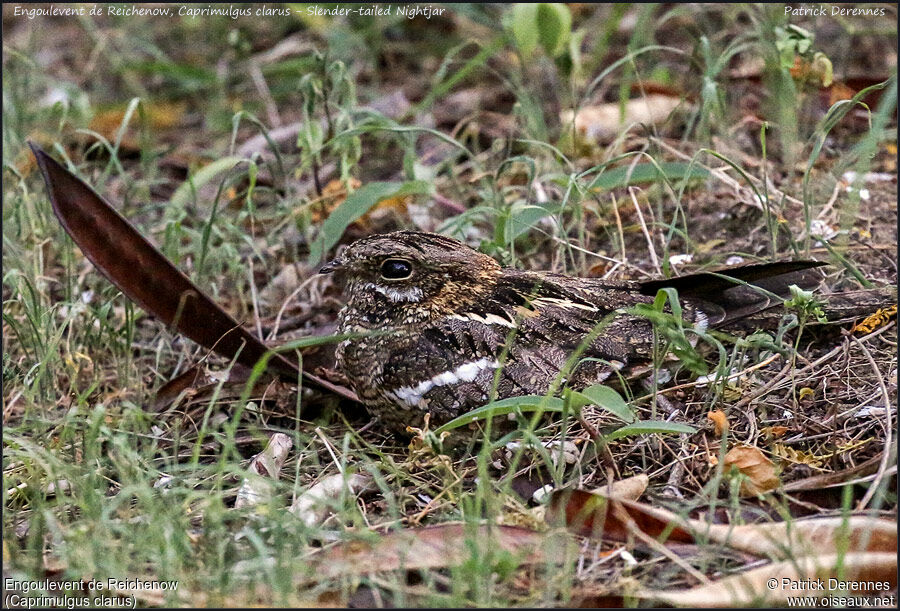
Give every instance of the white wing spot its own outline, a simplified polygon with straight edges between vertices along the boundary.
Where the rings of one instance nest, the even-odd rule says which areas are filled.
[[[415,406],[419,405],[425,394],[435,387],[443,386],[463,382],[470,382],[474,380],[480,371],[488,368],[495,369],[500,366],[499,362],[485,357],[478,360],[462,364],[454,369],[442,372],[413,386],[402,386],[386,394],[391,397],[410,406]]]
[[[693,326],[698,334],[702,334],[706,332],[709,326],[709,320],[707,315],[703,312],[699,310],[696,310],[695,315],[695,321]],[[688,340],[692,347],[696,347],[699,340],[699,335],[694,335]]]
[[[561,299],[555,298],[543,297],[532,300],[531,304],[533,307],[538,308],[545,306],[555,306],[563,308],[575,308],[593,312],[598,311],[598,308],[587,304],[578,303],[567,299]]]
[[[501,316],[491,313],[489,313],[485,316],[470,312],[470,313],[450,315],[450,318],[465,321],[472,321],[490,325],[491,324],[495,324],[510,328],[515,328],[516,326],[515,322]]]
[[[435,376],[431,381],[435,385],[439,386],[453,384],[459,380],[454,372],[447,371],[442,373]]]
[[[696,310],[694,328],[700,333],[705,333],[709,326],[709,320],[707,315],[703,312],[699,310]]]

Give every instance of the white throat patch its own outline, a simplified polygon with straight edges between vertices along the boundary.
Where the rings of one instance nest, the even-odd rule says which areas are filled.
[[[397,400],[412,406],[419,405],[424,395],[435,387],[453,384],[460,382],[472,382],[482,370],[489,368],[495,369],[500,366],[498,361],[485,357],[478,360],[465,363],[453,369],[438,374],[415,385],[399,387],[388,394]]]
[[[385,296],[391,301],[395,303],[417,303],[423,298],[424,294],[421,288],[417,287],[411,287],[403,289],[382,286],[372,283],[364,283],[361,288],[366,289],[372,289]]]

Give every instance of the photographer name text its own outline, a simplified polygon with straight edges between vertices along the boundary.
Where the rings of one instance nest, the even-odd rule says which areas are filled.
[[[885,8],[881,7],[849,7],[845,5],[820,5],[803,5],[794,7],[788,6],[784,6],[784,15],[799,16],[807,16],[820,17],[829,16],[833,17],[838,16],[886,16]]]

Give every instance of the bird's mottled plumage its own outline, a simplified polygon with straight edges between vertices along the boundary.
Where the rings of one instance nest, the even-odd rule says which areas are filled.
[[[569,357],[606,316],[610,316],[597,337],[586,346],[565,384],[577,388],[601,382],[626,364],[650,360],[654,340],[650,322],[620,309],[652,301],[659,287],[673,285],[679,289],[685,320],[701,329],[726,323],[777,304],[755,290],[707,273],[651,283],[622,283],[505,268],[489,257],[453,239],[435,234],[404,231],[364,238],[354,243],[321,271],[340,273],[349,299],[339,316],[339,331],[355,336],[336,347],[337,364],[368,409],[388,426],[401,432],[407,425],[420,426],[425,413],[432,413],[432,423],[441,423],[486,403],[492,396],[500,398],[526,394],[544,394],[554,382]],[[777,294],[786,292],[787,283],[772,280],[818,264],[789,263],[742,267],[732,275]]]

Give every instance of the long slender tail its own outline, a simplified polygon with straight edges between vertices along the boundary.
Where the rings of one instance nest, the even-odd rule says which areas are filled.
[[[724,327],[780,305],[790,294],[790,285],[794,284],[805,289],[813,288],[821,282],[822,275],[816,268],[826,264],[814,261],[783,261],[779,262],[746,265],[710,272],[702,272],[669,279],[641,282],[640,289],[643,294],[652,295],[662,288],[676,288],[680,296],[695,303],[708,316],[710,325]]]
[[[830,294],[823,297],[825,303],[822,309],[829,322],[846,322],[869,316],[880,310],[888,311],[892,306],[896,306],[898,302],[897,285],[877,288],[866,289]]]
[[[101,273],[135,303],[184,335],[206,348],[249,367],[254,366],[271,350],[242,326],[199,288],[107,202],[80,179],[63,167],[39,147],[29,142],[37,161],[49,193],[54,212],[66,231]],[[299,369],[296,363],[282,355],[276,353],[271,355],[267,365],[276,372],[296,379]],[[356,401],[354,393],[304,371],[304,376],[316,385]]]
[[[814,261],[782,261],[770,263],[753,264],[710,272],[703,272],[675,278],[641,283],[640,287],[642,294],[653,295],[661,288],[670,287],[677,289],[680,296],[692,301],[710,316],[710,323],[725,328],[731,327],[750,328],[755,325],[765,327],[780,320],[782,313],[775,308],[790,297],[790,286],[794,285],[807,290],[816,288],[820,284],[822,276],[817,268],[826,264]],[[897,304],[897,286],[818,295],[823,302],[822,310],[829,323],[853,321]]]

